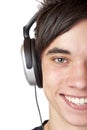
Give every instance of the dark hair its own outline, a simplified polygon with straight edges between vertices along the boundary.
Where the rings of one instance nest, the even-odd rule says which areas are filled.
[[[42,53],[56,37],[64,33],[70,29],[79,21],[83,19],[87,18],[87,1],[85,0],[43,0],[43,2],[41,8],[39,10],[38,16],[36,22],[35,34],[36,38],[36,51],[37,51],[39,56],[41,56]]]

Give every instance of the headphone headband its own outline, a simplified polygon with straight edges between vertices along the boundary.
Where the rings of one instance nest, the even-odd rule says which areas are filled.
[[[31,19],[23,28],[23,34],[24,38],[30,37],[29,36],[29,31],[31,27],[35,21],[38,15],[38,11]]]

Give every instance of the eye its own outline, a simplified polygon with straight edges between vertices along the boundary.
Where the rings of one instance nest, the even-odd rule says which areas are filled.
[[[63,58],[55,58],[54,61],[58,63],[67,63],[69,61],[67,59]]]

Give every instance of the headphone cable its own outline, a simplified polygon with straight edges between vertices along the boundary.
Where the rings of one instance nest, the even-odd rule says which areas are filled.
[[[43,127],[42,118],[39,106],[37,97],[37,93],[36,84],[35,87],[35,95],[36,103],[39,115],[41,124],[42,130],[44,130]]]

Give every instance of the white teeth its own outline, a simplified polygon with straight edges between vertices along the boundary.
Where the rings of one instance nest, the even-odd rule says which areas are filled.
[[[85,103],[87,103],[87,98],[85,98]]]
[[[84,104],[85,103],[85,99],[83,98],[81,98],[79,104]]]
[[[87,104],[87,98],[77,98],[66,96],[65,97],[68,101],[73,103],[79,105]]]

